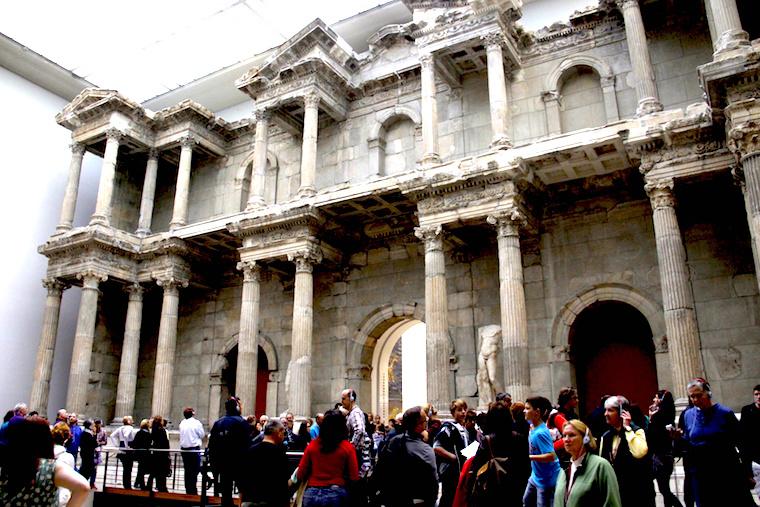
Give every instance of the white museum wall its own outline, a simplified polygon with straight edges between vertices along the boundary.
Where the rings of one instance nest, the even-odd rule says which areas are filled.
[[[3,171],[3,184],[0,190],[0,221],[6,238],[0,252],[0,278],[5,283],[0,295],[0,355],[4,360],[0,372],[0,408],[3,414],[18,401],[28,401],[42,323],[46,292],[41,283],[46,271],[46,258],[37,253],[37,247],[44,242],[54,230],[58,220],[63,193],[68,175],[70,132],[56,124],[54,117],[68,101],[5,69],[0,66],[0,106],[4,119],[0,126],[0,165]],[[79,288],[64,290],[49,401],[48,415],[64,407],[73,340],[79,303]],[[89,154],[84,159],[74,226],[86,224],[94,209],[100,166],[99,158]]]

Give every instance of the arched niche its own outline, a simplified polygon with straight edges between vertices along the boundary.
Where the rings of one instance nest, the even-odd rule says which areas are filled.
[[[234,187],[236,196],[235,202],[239,204],[239,208],[233,211],[241,211],[245,210],[250,191],[253,159],[255,154],[253,150],[242,162],[238,167],[236,174]],[[267,151],[267,165],[265,175],[265,186],[264,199],[266,204],[273,204],[277,203],[278,181],[279,170],[278,159],[272,152]]]
[[[418,111],[412,107],[401,105],[396,106],[377,113],[376,120],[372,126],[368,138],[369,160],[369,174],[375,176],[383,176],[387,174],[385,165],[386,157],[386,142],[388,133],[388,129],[399,122],[410,121],[412,130],[412,146],[416,146],[416,135],[414,134],[419,128],[421,124],[421,117]]]

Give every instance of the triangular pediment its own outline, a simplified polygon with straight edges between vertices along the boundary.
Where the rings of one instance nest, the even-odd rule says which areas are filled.
[[[81,92],[56,116],[56,120],[59,124],[71,129],[76,128],[81,121],[117,110],[122,112],[131,117],[143,117],[147,114],[141,105],[125,97],[114,90],[94,88],[87,88]]]

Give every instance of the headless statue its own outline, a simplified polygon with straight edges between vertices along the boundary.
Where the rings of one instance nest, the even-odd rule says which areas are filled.
[[[501,328],[497,325],[488,325],[479,328],[478,332],[479,336],[480,348],[477,361],[478,365],[477,375],[476,379],[478,388],[479,398],[479,407],[486,408],[490,402],[495,401],[495,394],[503,390],[501,383],[497,377],[497,368],[499,364],[501,343]]]

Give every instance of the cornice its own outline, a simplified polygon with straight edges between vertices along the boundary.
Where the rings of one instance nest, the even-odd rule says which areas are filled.
[[[322,213],[316,208],[311,205],[307,206],[296,208],[283,212],[254,218],[248,218],[227,224],[227,229],[237,237],[242,239],[256,235],[269,233],[279,231],[289,230],[299,227],[306,227],[314,230],[314,234],[324,224],[325,220]]]
[[[142,106],[120,94],[119,91],[94,88],[87,88],[74,98],[55,118],[57,123],[72,131],[78,128],[83,124],[116,111],[121,112],[131,119],[140,124],[148,125],[150,122],[145,110]]]

